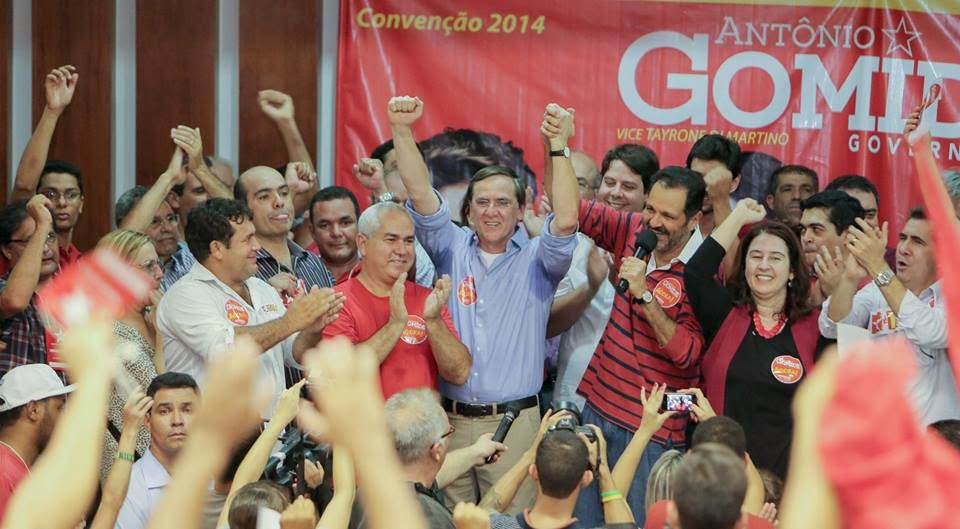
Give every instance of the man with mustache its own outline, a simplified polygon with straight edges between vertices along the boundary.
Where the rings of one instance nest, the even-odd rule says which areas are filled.
[[[265,281],[278,290],[287,305],[294,299],[315,287],[325,288],[334,286],[334,278],[318,256],[305,250],[288,237],[294,218],[293,194],[283,176],[275,169],[264,166],[256,166],[242,173],[235,184],[234,191],[236,200],[246,203],[252,213],[256,236],[261,246],[257,253],[257,277]],[[287,366],[285,375],[288,388],[303,378],[299,368]]]
[[[154,378],[146,390],[146,395],[154,400],[143,422],[151,435],[151,447],[132,466],[128,491],[117,517],[115,529],[144,529],[156,505],[171,479],[170,474],[177,457],[186,442],[195,409],[199,406],[200,394],[198,384],[190,375],[174,372],[166,372]],[[129,458],[132,462],[133,454],[118,453],[117,458]]]
[[[800,165],[784,165],[772,173],[769,183],[766,202],[771,217],[782,221],[793,227],[800,225],[802,211],[801,202],[816,193],[819,188],[818,174],[810,168]]]
[[[39,298],[36,293],[59,269],[59,256],[49,200],[42,195],[35,195],[29,202],[17,201],[0,210],[0,250],[11,266],[10,270],[0,278],[0,340],[4,346],[0,351],[0,375],[20,365],[39,363],[50,364],[62,374],[63,366],[56,357],[56,335],[46,329],[37,309]]]

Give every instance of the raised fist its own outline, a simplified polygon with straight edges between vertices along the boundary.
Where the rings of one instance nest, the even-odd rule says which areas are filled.
[[[293,119],[294,115],[294,105],[291,96],[282,92],[275,90],[269,89],[258,92],[258,102],[263,113],[271,119],[275,121]]]
[[[397,96],[390,99],[388,103],[388,118],[391,125],[410,126],[422,116],[424,103],[418,97],[402,96]]]

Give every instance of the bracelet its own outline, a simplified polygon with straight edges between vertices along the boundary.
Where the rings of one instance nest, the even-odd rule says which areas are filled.
[[[610,490],[601,493],[601,498],[605,498],[618,495],[622,496],[622,492],[618,490]]]
[[[131,453],[118,451],[116,455],[116,460],[121,460],[128,461],[132,463],[135,461],[134,455]]]
[[[602,500],[601,498],[602,503],[607,503],[613,501],[622,500],[624,497],[622,493],[618,492],[617,493],[617,494],[602,497]]]

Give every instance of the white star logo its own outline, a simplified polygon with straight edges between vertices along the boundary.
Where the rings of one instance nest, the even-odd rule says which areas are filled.
[[[881,29],[883,33],[891,42],[886,54],[891,54],[897,49],[902,49],[908,56],[912,57],[912,41],[920,38],[921,32],[907,30],[905,18],[902,16],[896,28]],[[899,35],[905,35],[906,39],[904,43],[900,43]]]

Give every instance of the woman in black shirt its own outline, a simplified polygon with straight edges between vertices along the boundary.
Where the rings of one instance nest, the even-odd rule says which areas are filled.
[[[702,363],[702,385],[705,395],[717,412],[735,419],[743,426],[747,436],[747,449],[758,468],[768,468],[783,477],[786,473],[792,429],[791,402],[799,382],[807,373],[825,342],[820,336],[817,324],[819,309],[814,310],[808,305],[810,284],[808,273],[803,262],[799,240],[789,227],[779,221],[764,221],[765,209],[752,199],[743,199],[729,216],[703,243],[686,265],[684,277],[689,298],[702,329],[708,348]],[[737,252],[735,271],[726,288],[715,278],[727,250],[732,247],[743,227],[756,222],[744,236]]]

